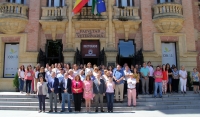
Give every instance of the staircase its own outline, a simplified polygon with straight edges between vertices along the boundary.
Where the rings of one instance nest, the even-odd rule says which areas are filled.
[[[152,95],[139,95],[139,99],[137,99],[137,107],[127,107],[127,98],[125,98],[123,103],[114,103],[114,112],[131,112],[135,110],[159,110],[178,109],[200,109],[200,94],[193,94],[193,92],[187,92],[187,94],[180,94],[174,93],[176,94],[171,94],[163,95],[163,98],[152,98]],[[0,92],[0,110],[23,110],[34,111],[38,111],[38,100],[36,95],[34,95],[26,96],[25,94],[21,94],[18,92]],[[49,111],[49,101],[50,100],[46,99],[46,111]],[[85,105],[86,104],[82,103],[82,110],[84,113],[85,109]],[[61,109],[61,104],[58,104],[58,111],[62,110]],[[104,105],[104,110],[107,111],[107,107],[105,102]],[[92,107],[91,111],[95,112],[94,111],[94,106],[92,103]],[[73,103],[72,105],[72,110],[73,108]]]

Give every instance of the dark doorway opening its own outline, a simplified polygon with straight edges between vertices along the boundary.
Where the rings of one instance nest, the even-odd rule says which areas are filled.
[[[119,64],[122,66],[126,63],[129,65],[130,68],[130,65],[135,65],[135,63],[134,58],[120,58]]]
[[[118,46],[118,50],[117,63],[121,65],[122,67],[126,62],[129,66],[130,67],[131,65],[135,65],[137,64],[141,65],[143,62],[143,58],[142,49],[136,52],[136,45],[134,41],[135,40],[127,40],[129,41],[123,40],[119,40]]]
[[[96,64],[94,65],[98,65],[98,58],[83,58],[83,64],[86,64],[90,62],[92,65]]]
[[[59,63],[63,62],[63,53],[62,55],[63,47],[62,40],[57,40],[55,41],[51,40],[47,40],[46,49],[46,63],[52,64]]]

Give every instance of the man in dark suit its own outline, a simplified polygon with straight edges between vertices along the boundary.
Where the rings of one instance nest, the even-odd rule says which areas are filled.
[[[62,108],[61,112],[64,112],[65,110],[65,100],[67,96],[68,106],[68,111],[71,112],[72,112],[71,107],[71,100],[70,102],[71,97],[70,99],[72,93],[71,86],[71,80],[72,79],[68,78],[68,74],[66,72],[64,75],[64,79],[61,81],[61,85],[60,88],[61,86],[62,100],[62,106],[61,104]]]
[[[48,90],[50,102],[50,111],[48,112],[53,112],[53,102],[54,100],[55,108],[55,112],[57,112],[57,97],[59,82],[58,78],[56,78],[56,76],[55,72],[51,72],[51,78],[49,78],[48,83]]]
[[[98,106],[100,100],[101,112],[104,112],[103,107],[103,96],[105,96],[106,88],[106,86],[104,81],[105,80],[101,79],[100,75],[101,77],[100,73],[98,73],[95,80],[94,79],[93,86],[93,92],[95,95],[94,99],[95,103],[95,106],[96,108],[95,112],[98,112]]]

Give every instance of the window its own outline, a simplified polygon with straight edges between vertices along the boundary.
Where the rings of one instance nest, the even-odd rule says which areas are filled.
[[[65,6],[65,0],[47,0],[47,6],[50,7],[58,7]]]
[[[24,4],[26,3],[26,0],[7,0],[7,2],[13,3]]]
[[[130,6],[134,6],[134,0],[116,0],[116,6],[124,6],[122,7]]]
[[[157,0],[157,3],[163,3],[170,2],[174,2],[174,0]]]
[[[122,40],[119,40],[118,49],[119,47],[119,53],[120,57],[134,57],[135,53],[135,45],[133,40],[126,41]]]
[[[85,4],[85,7],[89,7],[90,6],[91,8],[92,4],[92,1],[94,0],[89,0],[87,4]]]

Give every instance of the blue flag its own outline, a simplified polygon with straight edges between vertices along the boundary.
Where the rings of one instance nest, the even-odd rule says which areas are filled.
[[[97,0],[97,12],[100,13],[105,12],[106,11],[106,7],[105,2],[104,0]]]

